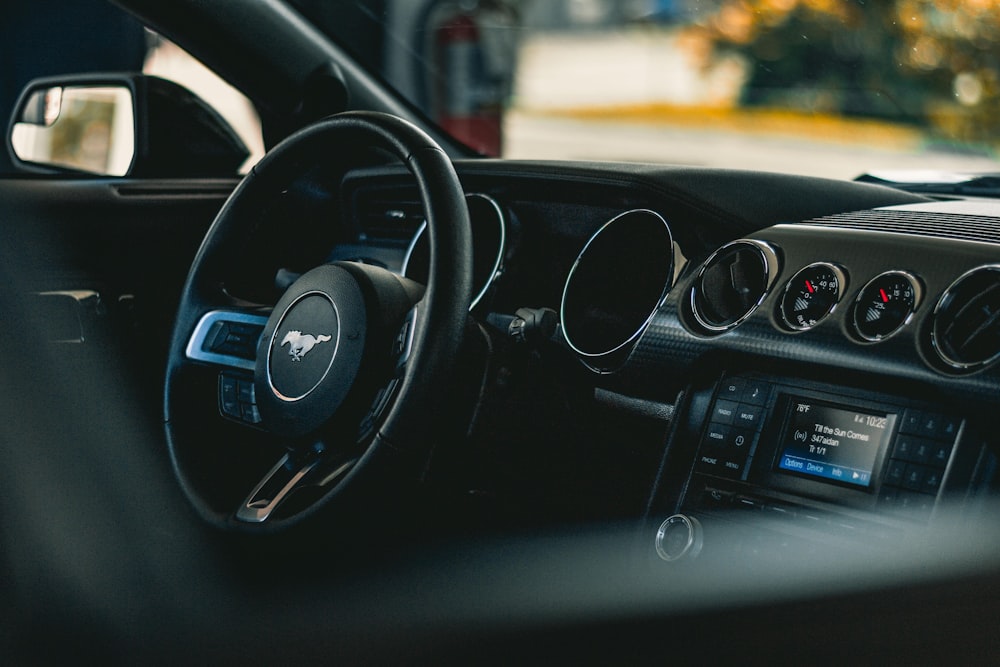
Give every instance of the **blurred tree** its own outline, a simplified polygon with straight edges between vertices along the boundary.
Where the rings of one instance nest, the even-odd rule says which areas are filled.
[[[769,106],[903,121],[929,128],[947,140],[965,143],[992,142],[1000,130],[1000,3],[987,0],[723,0],[709,21],[719,49],[738,51],[749,59],[753,70],[740,102],[749,106]]]

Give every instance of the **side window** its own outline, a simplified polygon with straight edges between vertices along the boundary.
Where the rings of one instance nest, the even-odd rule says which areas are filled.
[[[249,99],[181,48],[162,37],[149,33],[149,45],[143,67],[145,73],[173,81],[190,90],[214,108],[238,134],[251,153],[239,172],[244,173],[265,154],[260,120],[255,108]]]

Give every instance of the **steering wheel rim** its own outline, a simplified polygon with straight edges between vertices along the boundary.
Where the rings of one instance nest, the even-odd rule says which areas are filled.
[[[164,391],[165,432],[173,470],[188,499],[204,520],[217,527],[246,532],[272,532],[294,526],[317,513],[335,509],[334,498],[355,494],[353,503],[385,498],[385,489],[414,478],[428,455],[431,420],[461,343],[472,292],[472,244],[468,211],[461,186],[450,159],[428,135],[409,122],[384,113],[350,112],[330,117],[295,133],[269,152],[237,186],[214,220],[197,252],[182,292],[170,344]],[[431,247],[431,268],[427,286],[414,309],[408,307],[418,298],[410,281],[365,265],[324,265],[307,273],[288,290],[295,290],[301,281],[332,280],[351,284],[321,295],[334,303],[333,311],[357,311],[357,304],[338,307],[335,300],[362,295],[368,322],[380,331],[378,337],[362,324],[344,327],[343,341],[363,330],[363,359],[357,369],[364,373],[374,367],[366,357],[378,353],[371,347],[389,328],[393,336],[402,324],[407,345],[404,371],[391,386],[396,398],[379,417],[377,427],[345,471],[305,507],[288,516],[251,521],[226,507],[216,488],[225,472],[225,455],[207,455],[192,444],[199,421],[190,414],[199,376],[204,386],[214,372],[221,378],[226,368],[191,356],[194,333],[207,313],[262,314],[226,294],[226,269],[231,265],[234,242],[258,223],[266,203],[311,169],[334,161],[345,169],[376,147],[398,158],[414,176],[423,204]],[[293,351],[276,328],[287,320],[285,312],[274,319],[281,301],[272,312],[257,349],[254,386],[258,395],[268,389],[281,396],[270,376],[272,363],[288,363],[273,350]],[[297,459],[316,459],[316,452],[302,446],[333,419],[319,419],[322,424],[303,433],[277,426],[278,421],[261,410],[265,435],[288,447],[288,452],[260,482],[261,487],[282,466],[299,466]],[[308,415],[319,402],[304,406],[296,399],[299,414]],[[325,388],[327,379],[344,373],[325,373],[315,386]],[[331,364],[347,354],[332,351]],[[260,438],[248,429],[247,438]]]

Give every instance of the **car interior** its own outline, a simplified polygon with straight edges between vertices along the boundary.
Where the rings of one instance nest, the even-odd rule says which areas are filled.
[[[1000,205],[984,182],[948,189],[699,166],[485,158],[450,137],[284,1],[117,0],[116,4],[184,48],[246,94],[259,111],[269,152],[241,178],[234,171],[244,148],[197,99],[144,75],[107,73],[45,78],[23,95],[15,120],[24,123],[39,90],[110,85],[128,89],[135,106],[137,156],[126,176],[92,176],[29,164],[0,180],[3,304],[0,445],[3,652],[16,664],[214,661],[391,663],[710,662],[989,662],[1000,648],[992,623],[1000,593],[996,413],[1000,391]]]

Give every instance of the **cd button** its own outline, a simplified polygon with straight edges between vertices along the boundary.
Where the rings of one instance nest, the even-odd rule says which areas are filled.
[[[720,385],[719,398],[737,401],[741,398],[743,391],[745,382],[743,378],[724,378]]]

